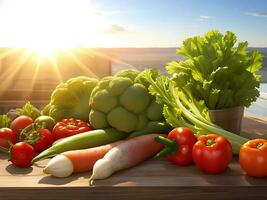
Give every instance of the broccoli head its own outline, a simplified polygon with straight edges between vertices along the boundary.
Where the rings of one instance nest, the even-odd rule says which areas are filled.
[[[142,72],[131,69],[119,71],[115,76],[106,77],[99,81],[98,85],[93,89],[89,104],[90,109],[89,118],[90,124],[95,128],[105,128],[112,127],[125,132],[130,132],[143,129],[151,121],[158,121],[163,120],[162,111],[162,106],[156,103],[154,97],[149,94],[148,87],[146,80],[142,78]]]
[[[74,117],[73,118],[84,120],[84,121],[88,121],[89,108],[88,104],[91,94],[92,90],[94,89],[98,82],[98,80],[96,79],[83,76],[77,76],[79,77],[72,78],[63,83],[60,84],[56,87],[51,96],[50,103],[43,108],[43,114],[48,115],[55,119],[55,121],[60,121],[61,119]]]

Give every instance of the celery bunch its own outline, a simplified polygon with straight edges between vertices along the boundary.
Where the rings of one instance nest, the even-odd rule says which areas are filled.
[[[193,130],[195,133],[202,134],[214,133],[223,136],[228,139],[232,146],[234,154],[238,154],[240,149],[241,145],[249,140],[245,138],[225,130],[212,123],[210,119],[205,105],[203,100],[198,101],[189,93],[184,93],[181,89],[177,87],[174,81],[169,78],[165,76],[158,77],[156,80],[152,78],[152,74],[151,70],[147,70],[143,72],[146,79],[150,84],[149,89],[150,93],[156,97],[157,103],[164,105],[163,114],[167,122],[174,127],[185,126]]]

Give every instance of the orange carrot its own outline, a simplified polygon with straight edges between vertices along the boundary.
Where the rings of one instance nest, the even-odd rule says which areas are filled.
[[[101,159],[109,150],[121,143],[121,141],[119,141],[114,143],[101,146],[87,149],[77,150],[68,151],[60,154],[51,159],[44,170],[45,173],[50,174],[57,177],[65,177],[69,176],[73,173],[79,173],[89,171],[93,168],[93,166],[97,160]]]
[[[148,134],[150,135],[145,135],[133,138],[125,141],[110,150],[103,158],[98,160],[95,164],[93,168],[93,172],[91,176],[89,182],[92,186],[93,181],[97,179],[104,179],[110,176],[115,172],[124,169],[134,166],[143,161],[153,156],[163,148],[163,145],[154,141],[154,138],[161,134]]]
[[[63,155],[64,155],[70,159],[72,161],[74,168],[73,172],[76,173],[88,171],[92,169],[95,162],[103,157],[109,150],[115,146],[122,142],[116,142],[114,143],[105,145],[98,147],[80,150],[75,150],[64,152]]]

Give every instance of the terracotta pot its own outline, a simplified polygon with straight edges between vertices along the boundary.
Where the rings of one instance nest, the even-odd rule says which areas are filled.
[[[236,107],[224,109],[214,110],[209,110],[209,115],[211,119],[212,122],[228,131],[238,134],[240,134],[241,128],[242,120],[244,113],[244,107],[240,106],[241,107]]]

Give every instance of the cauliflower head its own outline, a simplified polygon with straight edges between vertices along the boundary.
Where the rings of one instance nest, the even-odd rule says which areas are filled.
[[[162,111],[162,106],[156,103],[154,97],[148,93],[148,84],[142,76],[142,72],[132,69],[119,71],[115,76],[106,77],[99,81],[98,85],[93,89],[89,103],[90,110],[89,119],[90,124],[95,128],[105,128],[112,127],[128,133],[133,131],[142,130],[151,121],[158,121],[163,120]]]
[[[84,120],[84,121],[88,121],[89,108],[88,103],[92,91],[99,81],[96,79],[83,76],[77,76],[79,77],[72,78],[68,80],[64,83],[59,84],[52,93],[50,103],[43,108],[43,114],[48,115],[55,119],[55,121],[60,121],[61,119],[74,117],[73,118]]]

